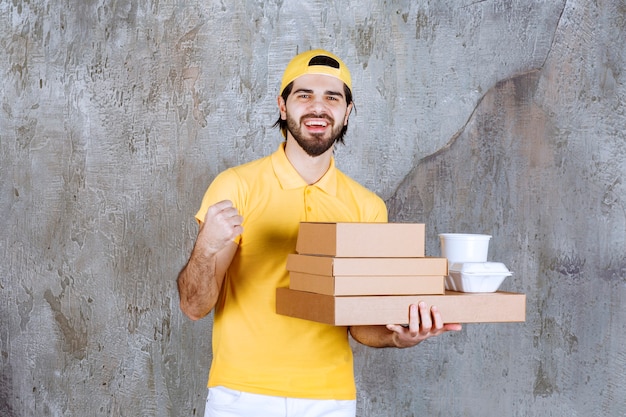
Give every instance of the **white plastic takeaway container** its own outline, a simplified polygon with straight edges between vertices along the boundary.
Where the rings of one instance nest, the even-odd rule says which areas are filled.
[[[492,235],[477,234],[443,233],[439,234],[441,246],[441,255],[448,259],[449,263],[466,262],[486,262],[487,260],[490,239]]]

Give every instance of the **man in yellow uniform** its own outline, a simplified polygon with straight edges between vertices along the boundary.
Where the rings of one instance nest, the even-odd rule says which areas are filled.
[[[436,307],[409,306],[409,327],[397,325],[338,327],[275,314],[275,288],[288,286],[287,254],[294,253],[299,223],[305,221],[362,222],[387,222],[387,209],[382,199],[353,180],[336,168],[333,156],[334,143],[343,141],[353,103],[350,73],[342,61],[332,53],[321,50],[312,50],[298,55],[288,64],[283,77],[278,103],[280,115],[277,123],[286,139],[272,155],[221,172],[209,186],[196,217],[200,225],[198,236],[188,262],[179,274],[178,283],[181,309],[190,319],[197,320],[214,310],[213,359],[209,375],[205,417],[245,416],[354,417],[356,393],[348,332],[358,342],[375,347],[405,347],[414,346],[429,337],[451,330],[460,330],[460,325],[444,324]]]

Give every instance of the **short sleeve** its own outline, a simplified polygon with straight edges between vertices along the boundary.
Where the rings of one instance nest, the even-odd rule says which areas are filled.
[[[243,203],[244,187],[240,178],[237,174],[235,170],[231,168],[224,171],[219,174],[210,185],[205,193],[200,207],[195,216],[196,220],[201,224],[204,220],[209,207],[223,200],[230,200],[243,216]]]

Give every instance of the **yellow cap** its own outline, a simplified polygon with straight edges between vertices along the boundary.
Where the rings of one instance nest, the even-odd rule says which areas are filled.
[[[286,68],[282,80],[279,95],[281,95],[286,87],[293,81],[299,77],[306,74],[320,74],[333,76],[344,82],[351,91],[351,76],[348,69],[339,57],[325,50],[317,49],[301,53],[292,59]]]

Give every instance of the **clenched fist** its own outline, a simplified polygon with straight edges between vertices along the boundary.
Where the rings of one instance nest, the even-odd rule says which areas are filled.
[[[243,218],[230,200],[223,200],[209,207],[203,223],[201,224],[196,245],[200,248],[207,254],[215,254],[225,247],[228,243],[243,232],[242,222]]]

